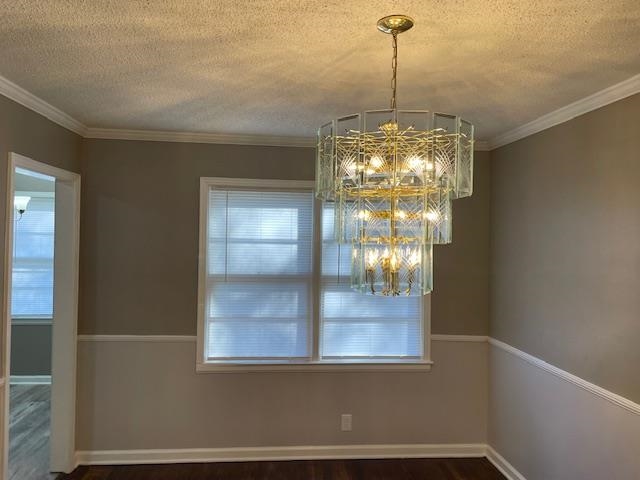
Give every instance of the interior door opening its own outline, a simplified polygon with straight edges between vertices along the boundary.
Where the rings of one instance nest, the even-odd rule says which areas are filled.
[[[2,344],[0,388],[0,442],[1,452],[0,479],[48,480],[57,477],[50,472],[70,472],[75,466],[75,418],[79,224],[80,178],[78,174],[50,166],[11,152],[9,159],[6,205],[5,263],[3,301]]]
[[[55,217],[55,178],[22,168],[14,168],[14,198],[13,251],[11,295],[11,335],[9,433],[9,479],[49,480],[56,477],[50,474],[51,363],[53,315]]]

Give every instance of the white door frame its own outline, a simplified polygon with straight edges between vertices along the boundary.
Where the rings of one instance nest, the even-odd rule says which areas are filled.
[[[78,287],[80,210],[80,175],[36,161],[16,153],[9,152],[6,197],[6,222],[4,264],[4,276],[1,342],[2,353],[0,361],[0,446],[2,454],[0,458],[0,479],[8,479],[9,427],[9,392],[11,337],[11,290],[13,255],[13,231],[15,215],[14,202],[14,174],[17,167],[54,177],[56,181],[56,219],[54,257],[54,316],[52,332],[52,368],[50,462],[50,471],[70,473],[75,467],[75,435],[76,389]]]

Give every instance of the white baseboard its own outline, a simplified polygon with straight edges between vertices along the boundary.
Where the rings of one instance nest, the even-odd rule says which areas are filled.
[[[250,447],[195,449],[85,451],[77,451],[76,456],[78,465],[107,465],[191,463],[253,461],[344,459],[421,458],[485,457],[486,453],[486,444],[401,444],[399,445],[344,445],[320,446]]]
[[[50,385],[52,380],[52,376],[48,375],[26,376],[22,375],[11,375],[10,380],[10,385]]]
[[[519,472],[503,457],[494,449],[488,445],[486,447],[486,456],[489,461],[509,480],[526,480],[526,478]]]

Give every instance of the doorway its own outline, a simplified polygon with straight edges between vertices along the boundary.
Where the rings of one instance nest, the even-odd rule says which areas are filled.
[[[7,183],[4,293],[2,332],[2,370],[0,404],[0,442],[2,449],[1,469],[2,477],[8,480],[47,480],[55,477],[49,472],[70,472],[75,466],[75,391],[78,272],[80,178],[77,174],[41,163],[11,152]]]

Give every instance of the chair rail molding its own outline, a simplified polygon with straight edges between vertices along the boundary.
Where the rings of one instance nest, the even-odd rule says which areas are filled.
[[[494,346],[519,358],[530,364],[550,373],[583,389],[606,400],[635,414],[640,415],[640,405],[622,396],[605,389],[588,381],[550,364],[539,358],[522,351],[508,344],[494,338],[489,338],[489,343]]]

